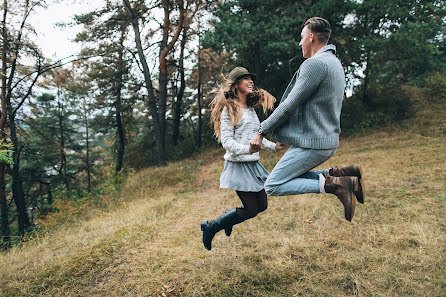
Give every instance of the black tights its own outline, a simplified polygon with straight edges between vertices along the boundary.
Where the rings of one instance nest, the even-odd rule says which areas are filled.
[[[264,189],[259,192],[248,192],[236,191],[236,192],[243,204],[243,207],[237,208],[237,215],[242,218],[246,220],[255,217],[258,213],[263,211],[267,209],[268,203],[267,199],[267,195]]]

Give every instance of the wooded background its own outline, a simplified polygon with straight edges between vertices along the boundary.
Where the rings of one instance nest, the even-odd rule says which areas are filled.
[[[57,211],[57,201],[91,199],[118,184],[126,172],[152,166],[165,166],[169,160],[178,160],[217,145],[209,120],[209,104],[224,75],[235,66],[244,66],[257,75],[256,86],[266,89],[279,99],[295,71],[304,60],[299,47],[300,33],[305,20],[315,15],[329,19],[332,27],[331,43],[336,44],[348,81],[341,122],[344,137],[412,117],[414,110],[410,98],[421,91],[444,100],[446,85],[445,2],[440,0],[310,0],[296,1],[280,0],[249,0],[217,1],[195,0],[121,1],[116,0],[104,1],[101,9],[76,15],[59,26],[83,26],[74,40],[83,46],[82,52],[59,60],[48,58],[40,48],[38,35],[28,21],[37,8],[51,6],[53,1],[3,1],[1,31],[2,50],[0,136],[0,192],[2,249],[7,249],[37,229],[47,213]]]

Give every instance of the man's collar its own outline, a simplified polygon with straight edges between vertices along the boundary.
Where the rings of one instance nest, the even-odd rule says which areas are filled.
[[[312,58],[318,56],[327,51],[332,51],[334,55],[336,52],[336,46],[332,44],[327,44],[329,45],[326,45],[317,51],[312,57]]]

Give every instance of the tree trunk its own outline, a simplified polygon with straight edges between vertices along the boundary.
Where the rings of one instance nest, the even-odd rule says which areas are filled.
[[[12,152],[12,158],[14,163],[12,169],[12,189],[13,199],[17,207],[18,219],[18,229],[19,235],[23,237],[25,232],[25,228],[30,225],[30,222],[27,213],[26,204],[19,170],[20,156],[19,145],[15,127],[15,114],[11,103],[12,93],[12,83],[15,73],[22,35],[22,29],[24,28],[29,9],[29,1],[25,1],[24,14],[13,52],[14,52],[14,57],[12,61],[9,76],[7,80],[6,96],[4,98],[7,111],[8,121],[10,132],[10,137],[14,148]]]
[[[6,103],[8,112],[9,124],[11,138],[14,148],[12,154],[13,161],[14,163],[12,169],[12,186],[13,198],[17,208],[18,218],[18,228],[19,234],[22,238],[25,232],[25,228],[29,226],[30,222],[28,217],[26,205],[21,178],[19,170],[20,166],[20,153],[19,144],[16,132],[15,125],[13,110],[11,104],[9,96],[6,96]]]
[[[184,60],[184,51],[187,40],[187,30],[188,29],[184,28],[181,42],[180,53],[179,63],[180,81],[180,87],[177,95],[176,100],[174,107],[173,131],[173,141],[174,145],[178,145],[180,134],[180,125],[182,106],[183,97],[186,85],[185,83]]]
[[[42,216],[46,214],[47,212],[47,208],[45,202],[45,198],[44,200],[45,195],[43,189],[44,184],[46,187],[46,183],[39,180],[39,195],[40,209],[39,207],[40,212],[40,216]]]
[[[61,176],[66,188],[68,193],[69,193],[70,189],[69,183],[66,172],[66,156],[64,144],[64,131],[63,127],[64,121],[64,112],[63,105],[60,100],[60,87],[58,87],[57,95],[58,109],[59,112],[58,119],[60,138],[59,148],[60,162],[59,175]]]
[[[371,59],[371,55],[372,55],[370,47],[369,47],[367,48],[366,49],[366,57],[364,75],[364,82],[362,92],[362,100],[365,107],[370,107],[370,99],[368,93],[368,87],[370,76],[369,78],[370,71]],[[370,33],[370,37],[368,37],[372,39],[374,38],[373,33],[374,28],[376,27],[375,22],[375,18],[372,16],[372,23],[369,27],[369,13],[366,13],[365,18],[365,31]],[[376,9],[372,9],[372,15],[375,10]]]
[[[8,49],[6,40],[7,40],[6,28],[7,6],[7,1],[5,0],[3,2],[2,36],[3,37],[2,54],[2,70],[1,79],[2,83],[1,94],[1,102],[0,125],[0,141],[6,142],[6,134],[3,132],[5,128],[6,124],[6,115],[7,115],[5,98],[6,96],[6,88],[7,80],[6,76],[7,66],[7,56],[6,54]],[[1,234],[3,243],[2,247],[5,249],[9,248],[10,242],[10,230],[9,225],[8,210],[6,198],[6,182],[5,175],[6,165],[4,162],[0,162],[0,204],[1,226]]]
[[[84,111],[84,124],[86,131],[86,161],[87,181],[87,191],[90,192],[91,190],[91,176],[90,159],[90,155],[89,138],[89,134],[88,111],[87,106],[84,99],[83,105]]]
[[[180,9],[179,23],[173,38],[169,44],[168,41],[170,26],[170,0],[163,0],[164,17],[163,30],[163,34],[162,41],[160,46],[159,61],[160,66],[159,67],[160,72],[159,75],[159,102],[158,100],[160,126],[162,137],[162,145],[165,150],[166,121],[167,92],[168,77],[167,60],[168,53],[171,51],[174,45],[178,39],[181,32],[183,28],[184,8],[182,0],[179,1]]]
[[[8,209],[6,198],[6,185],[4,181],[5,181],[5,169],[6,165],[3,161],[1,164],[0,162],[0,200],[1,222],[1,227],[2,245],[2,249],[8,249],[10,245],[10,234],[11,234],[9,226]]]
[[[158,165],[166,165],[166,155],[164,149],[162,145],[162,138],[158,113],[158,109],[155,96],[154,89],[152,83],[150,72],[147,62],[145,58],[143,50],[138,22],[138,17],[133,9],[130,4],[128,0],[123,0],[126,7],[129,11],[130,15],[130,19],[135,35],[135,41],[138,53],[139,58],[143,68],[143,73],[148,94],[148,102],[150,113],[152,117],[152,122],[154,133],[155,148],[154,153],[154,158]]]
[[[201,103],[201,71],[200,66],[201,68],[201,63],[200,32],[200,22],[198,25],[198,54],[197,81],[197,99],[198,125],[196,139],[196,143],[198,147],[201,147],[202,143],[201,132],[202,128],[202,124]]]
[[[371,51],[367,50],[367,56],[365,65],[364,78],[364,82],[362,92],[362,100],[365,107],[369,107],[370,106],[370,102],[367,90],[368,86],[369,74],[370,56],[370,52]]]
[[[125,138],[122,120],[121,115],[121,104],[123,72],[124,72],[123,68],[124,68],[123,58],[125,34],[125,28],[124,25],[122,31],[121,29],[120,45],[118,57],[118,74],[116,86],[116,95],[115,110],[116,114],[115,115],[117,131],[117,151],[116,172],[120,172],[123,166],[123,159],[125,147]]]
[[[52,194],[51,189],[50,183],[48,183],[47,186],[47,201],[49,206],[51,206],[53,202]]]
[[[146,86],[148,90],[149,106],[152,118],[155,135],[156,153],[155,157],[158,165],[166,165],[165,138],[165,120],[167,96],[167,88],[168,78],[166,58],[169,53],[178,39],[183,27],[184,9],[183,0],[179,0],[179,19],[177,28],[170,43],[168,41],[170,26],[170,6],[170,0],[163,0],[164,17],[163,32],[163,39],[161,43],[159,57],[159,67],[160,71],[159,76],[159,89],[158,106],[157,106],[153,88],[149,69],[143,52],[138,22],[138,17],[130,4],[128,0],[123,0],[125,5],[130,13],[130,18],[135,34],[135,40],[140,60],[143,67],[143,71],[145,79]]]

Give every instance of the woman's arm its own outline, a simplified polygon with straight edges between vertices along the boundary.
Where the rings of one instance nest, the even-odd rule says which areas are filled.
[[[273,142],[272,142],[265,138],[263,138],[262,143],[265,149],[273,151],[276,151],[276,144]]]
[[[242,144],[238,142],[234,139],[234,127],[231,122],[231,120],[226,107],[222,111],[220,128],[221,130],[221,142],[223,147],[228,151],[235,154],[239,155],[246,154],[250,154],[250,144]]]

